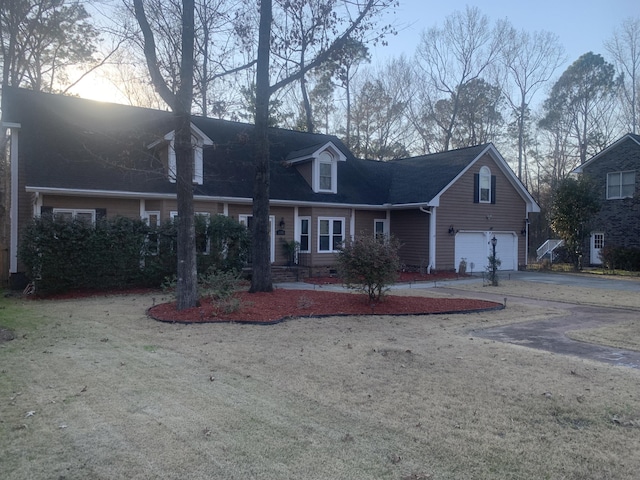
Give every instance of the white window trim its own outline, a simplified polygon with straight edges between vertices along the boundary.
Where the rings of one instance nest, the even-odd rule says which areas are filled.
[[[345,239],[345,231],[346,223],[344,217],[318,217],[317,228],[317,252],[321,254],[330,253],[335,253],[340,250],[333,250],[333,239],[334,235],[333,230],[333,221],[340,221],[342,224],[342,239],[341,243],[344,243]],[[320,250],[320,244],[321,230],[320,225],[321,221],[329,221],[329,250]]]
[[[269,231],[270,239],[270,262],[273,263],[275,262],[275,235],[276,231],[275,226],[275,216],[270,214],[269,219],[269,225],[270,233]],[[248,227],[248,219],[254,216],[251,214],[239,214],[238,219],[239,223],[247,227]]]
[[[617,199],[630,198],[634,195],[622,195],[622,186],[623,188],[622,180],[624,174],[633,173],[634,175],[634,194],[635,192],[635,170],[625,170],[627,171],[622,171],[608,172],[606,179],[606,196],[607,200],[613,200]],[[610,175],[619,175],[620,180],[618,185],[620,193],[619,197],[610,195],[609,190],[609,186],[610,184],[609,179]]]
[[[193,167],[193,175],[192,182],[199,185],[203,185],[203,148],[200,140],[193,147],[194,164]],[[177,168],[176,155],[174,145],[174,139],[172,139],[168,147],[168,161],[169,179],[172,183],[176,183],[177,179]]]
[[[383,227],[383,231],[382,233],[385,237],[389,238],[389,223],[388,219],[374,219],[374,237],[377,233],[377,228],[376,228],[379,223],[382,223]]]
[[[325,150],[314,159],[313,168],[313,189],[315,193],[337,193],[337,164],[338,160],[332,152]],[[331,167],[331,189],[322,189],[320,186],[320,164],[329,164]],[[330,157],[330,160],[325,159],[325,154]]]
[[[201,216],[206,217],[207,221],[207,223],[210,221],[211,215],[209,212],[196,212],[195,211],[194,216]],[[207,243],[205,248],[205,252],[200,252],[205,255],[209,255],[210,253],[211,247],[210,240],[207,236]],[[171,220],[175,222],[178,216],[178,212],[176,211],[170,211],[170,216]]]
[[[96,219],[96,213],[95,209],[79,209],[57,208],[53,208],[52,214],[55,216],[59,214],[70,213],[73,219],[76,219],[77,214],[91,214],[91,223],[95,225]]]
[[[149,224],[149,220],[151,216],[156,216],[157,218],[156,226],[160,227],[161,223],[161,216],[160,211],[144,211],[143,214],[142,219],[148,226]],[[177,216],[177,211],[176,214]]]
[[[301,245],[302,229],[302,221],[306,220],[308,223],[308,234],[307,232],[308,240],[308,249],[303,251],[301,247],[299,251],[301,253],[310,253],[311,249],[312,238],[311,217],[309,216],[302,216],[298,217],[299,229],[296,240]]]
[[[491,203],[492,194],[491,187],[491,171],[488,166],[483,166],[480,170],[478,180],[478,203]],[[487,178],[489,186],[488,187],[488,199],[483,201],[482,197],[482,193],[483,187],[482,189],[483,178]]]

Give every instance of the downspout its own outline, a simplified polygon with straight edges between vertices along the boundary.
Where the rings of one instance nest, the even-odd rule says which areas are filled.
[[[529,266],[528,265],[529,243],[529,228],[530,222],[528,216],[528,211],[527,214],[525,218],[525,267]]]
[[[435,254],[436,250],[436,213],[434,207],[429,207],[429,211],[424,206],[420,206],[419,209],[420,211],[429,215],[430,216],[429,231],[429,264],[427,268],[427,273],[430,274],[432,269],[436,268]]]
[[[18,257],[17,253],[18,249],[18,191],[19,171],[18,165],[19,139],[19,125],[12,124],[8,127],[11,129],[10,140],[10,161],[11,183],[10,196],[11,200],[10,213],[10,263],[9,274],[17,273],[18,267]]]
[[[351,209],[350,212],[350,237],[352,241],[355,239],[355,209]]]

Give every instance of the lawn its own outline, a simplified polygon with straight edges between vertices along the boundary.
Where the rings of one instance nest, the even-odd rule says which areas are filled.
[[[503,310],[479,313],[397,317],[385,315],[293,319],[276,325],[208,324],[185,325],[154,322],[144,314],[146,308],[169,300],[150,293],[65,300],[37,300],[1,299],[0,325],[13,329],[16,339],[0,344],[0,463],[3,479],[397,479],[635,479],[640,468],[640,414],[639,371],[474,338],[473,329],[562,314],[560,309],[511,303]],[[401,294],[446,296],[435,291],[397,291]],[[558,287],[567,297],[577,298],[569,287]],[[505,281],[499,291],[505,293],[510,286]]]

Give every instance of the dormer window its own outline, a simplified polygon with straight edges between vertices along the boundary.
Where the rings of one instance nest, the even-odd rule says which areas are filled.
[[[213,141],[199,129],[195,125],[191,124],[192,136],[191,134],[193,166],[193,176],[192,180],[194,184],[202,185],[204,177],[203,156],[203,147],[206,145],[212,145]],[[172,131],[164,136],[163,140],[167,142],[167,170],[169,181],[175,184],[177,175],[177,171],[175,147],[175,131]],[[149,145],[151,149],[163,141],[159,140]]]
[[[325,144],[313,146],[301,151],[293,152],[288,156],[287,161],[288,165],[295,165],[302,176],[303,176],[315,193],[337,193],[338,187],[338,162],[346,160],[346,156],[331,142]]]
[[[335,183],[337,167],[337,163],[333,160],[333,156],[329,152],[325,151],[319,155],[317,162],[318,176],[317,174],[318,182],[318,191],[336,193],[337,189]]]

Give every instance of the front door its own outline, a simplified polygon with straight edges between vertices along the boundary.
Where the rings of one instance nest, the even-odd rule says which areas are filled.
[[[602,260],[600,254],[604,246],[604,233],[592,233],[590,241],[590,263],[594,265],[602,265]]]

